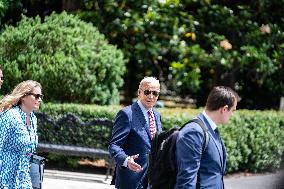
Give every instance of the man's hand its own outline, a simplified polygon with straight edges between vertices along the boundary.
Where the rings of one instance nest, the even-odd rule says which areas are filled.
[[[128,159],[127,165],[129,169],[135,172],[139,172],[143,170],[143,168],[138,164],[133,161],[138,158],[139,154],[135,154],[137,155],[130,156],[129,161]]]

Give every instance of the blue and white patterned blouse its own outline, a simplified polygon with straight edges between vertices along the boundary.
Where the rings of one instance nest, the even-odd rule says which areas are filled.
[[[36,147],[38,143],[38,138],[36,133],[37,127],[37,120],[33,112],[30,115],[30,126],[27,126],[26,120],[27,114],[21,110],[19,106],[15,106],[7,111],[0,113],[0,189],[32,189],[30,175],[29,176],[30,157],[31,153],[35,152]]]

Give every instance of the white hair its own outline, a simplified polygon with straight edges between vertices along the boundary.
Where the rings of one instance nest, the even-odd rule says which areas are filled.
[[[147,83],[151,83],[158,86],[159,88],[160,86],[159,80],[154,77],[145,77],[140,81],[139,88],[140,89],[142,89],[143,85]]]

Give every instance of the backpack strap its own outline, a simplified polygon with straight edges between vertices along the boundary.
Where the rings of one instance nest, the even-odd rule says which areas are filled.
[[[202,129],[205,137],[203,139],[203,144],[202,151],[203,153],[206,149],[208,145],[209,141],[209,136],[207,127],[204,125],[203,121],[199,120],[201,119],[195,118],[185,123],[180,129],[180,130],[186,125],[193,122],[198,124]]]

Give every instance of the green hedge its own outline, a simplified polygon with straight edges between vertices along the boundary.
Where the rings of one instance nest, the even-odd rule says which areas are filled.
[[[119,106],[114,106],[116,105],[110,106],[89,105],[87,104],[83,105],[75,104],[67,103],[69,104],[59,104],[47,103],[43,103],[40,109],[40,112],[43,112],[49,115],[54,118],[58,119],[59,118],[63,115],[67,113],[72,113],[78,116],[83,121],[87,121],[96,118],[103,118],[112,120],[116,118],[115,117],[116,113],[122,108]]]
[[[246,170],[255,172],[259,171],[272,170],[276,168],[279,168],[281,160],[281,156],[284,150],[283,146],[284,136],[284,116],[283,112],[265,111],[252,111],[244,110],[238,112],[233,118],[227,126],[222,127],[222,135],[228,150],[229,158],[229,162],[228,171],[246,171]]]
[[[284,147],[283,143],[284,139],[284,112],[266,111],[258,111],[238,110],[234,115],[228,124],[220,127],[221,134],[227,148],[228,156],[228,164],[227,171],[232,172],[243,171],[256,172],[272,170],[279,168]],[[60,118],[63,114],[72,113],[80,117],[84,121],[90,120],[96,118],[101,118],[114,119],[116,114],[121,108],[120,106],[105,106],[89,105],[67,104],[52,104],[48,103],[43,105],[39,111],[44,112],[56,119]],[[168,109],[164,108],[159,110],[162,116],[163,127],[167,129],[177,125],[181,125],[198,114],[202,110],[192,109]],[[46,135],[48,133],[39,133],[39,141],[42,134]],[[96,139],[91,137],[86,138],[92,138],[94,144],[96,143]],[[85,133],[86,137],[90,133]]]

